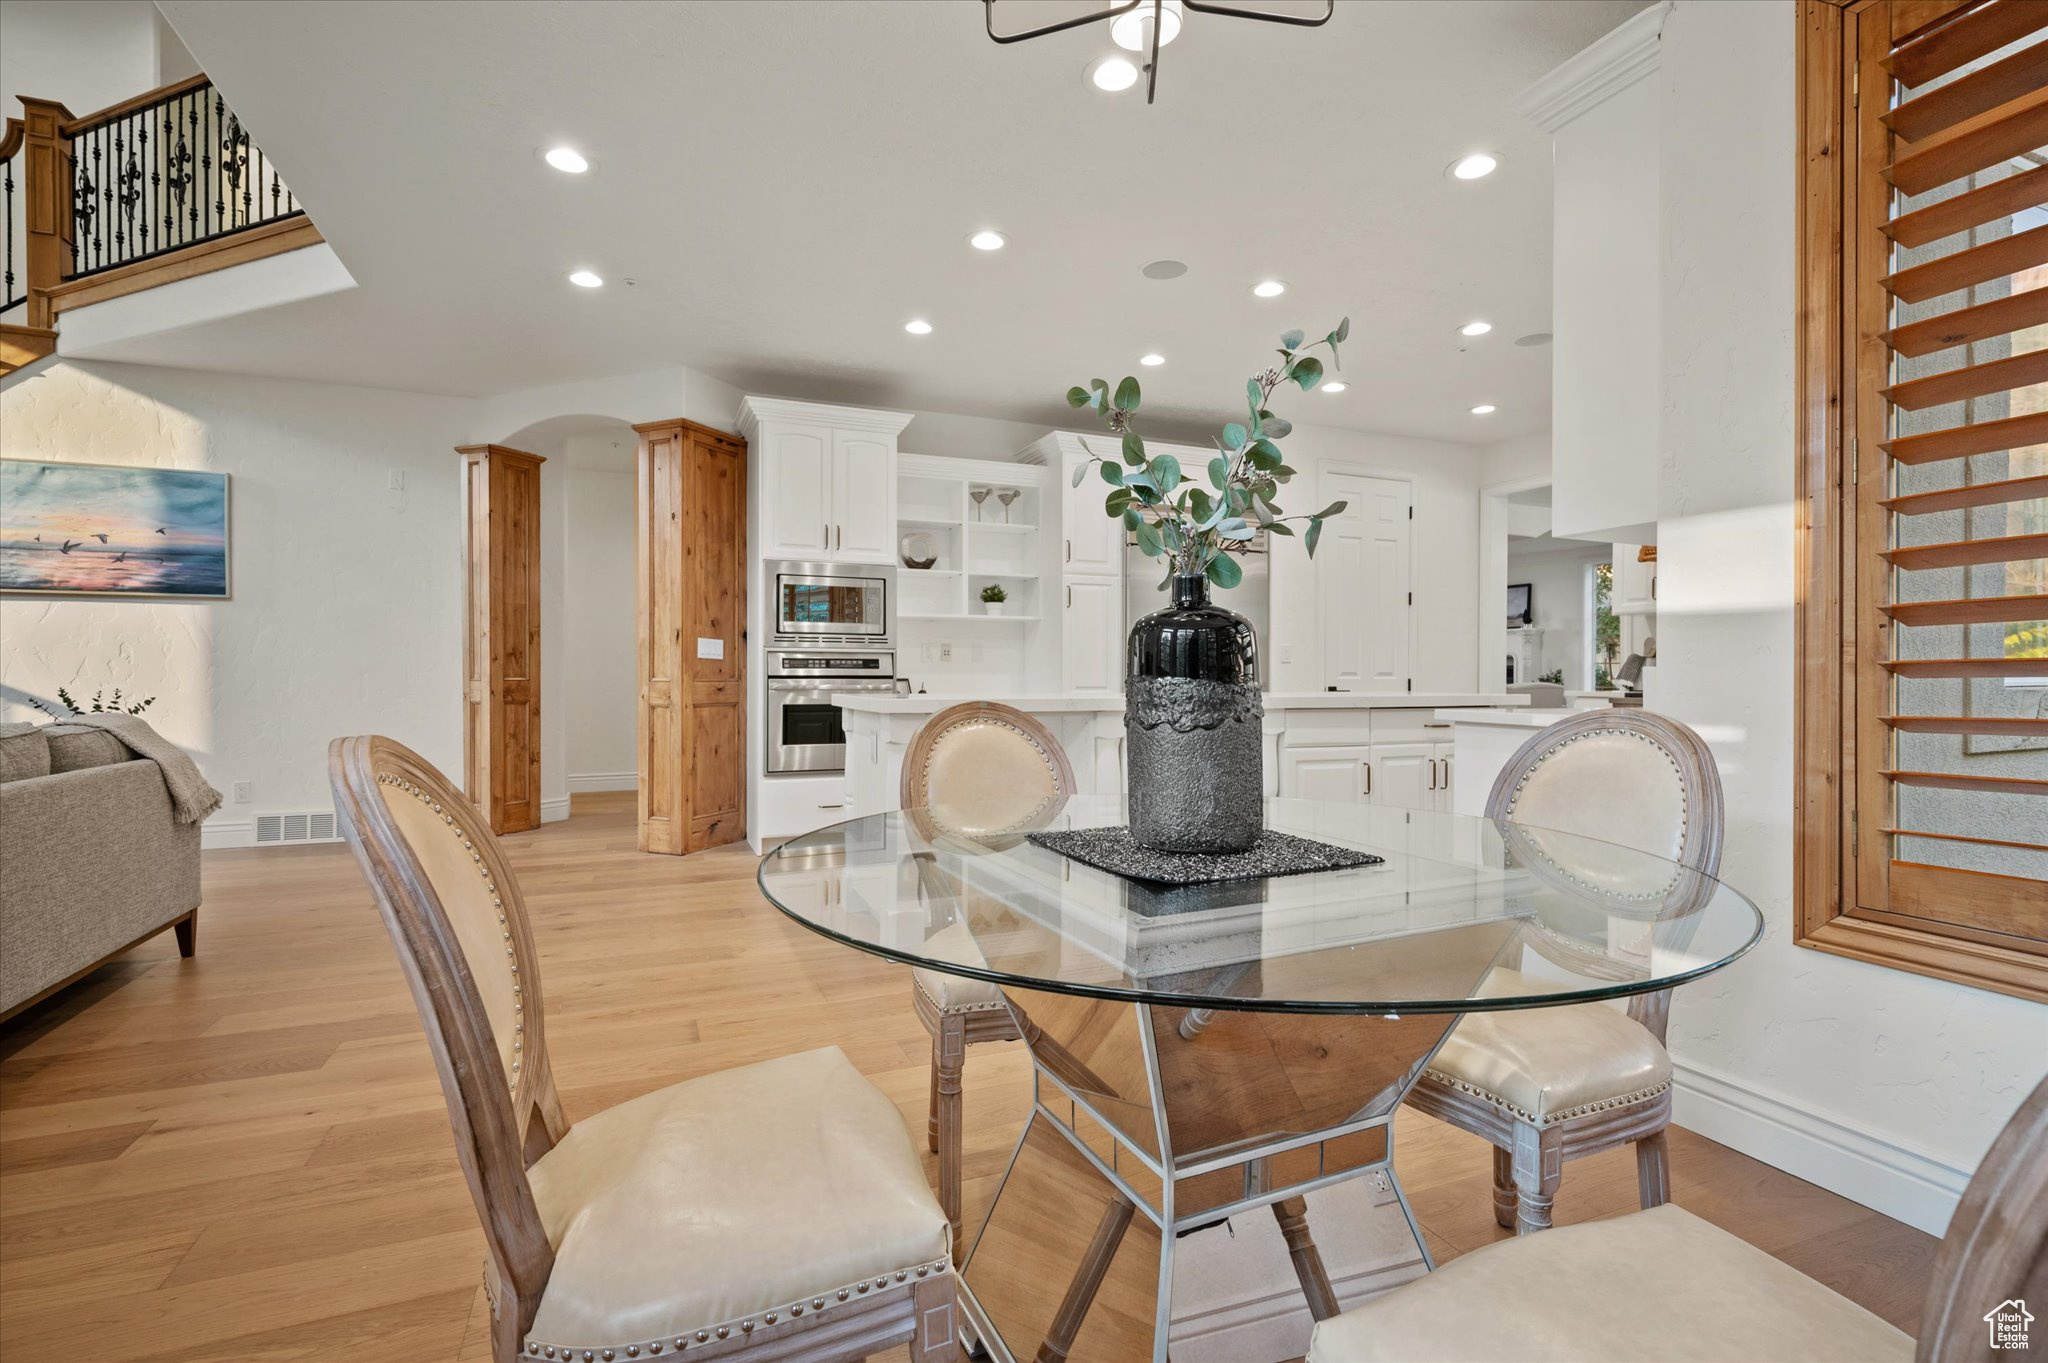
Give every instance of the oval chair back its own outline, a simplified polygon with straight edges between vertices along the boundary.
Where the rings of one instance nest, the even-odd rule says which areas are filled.
[[[976,701],[950,707],[933,716],[916,735],[903,762],[900,795],[904,809],[928,809],[938,830],[973,836],[1015,833],[1038,828],[1075,792],[1072,768],[1060,743],[1036,718],[998,702]]]
[[[555,1261],[525,1171],[566,1133],[548,1061],[535,951],[517,882],[482,814],[427,761],[389,738],[365,736],[336,739],[329,747],[329,774],[341,827],[370,885],[421,1016],[443,1089],[460,1160],[485,1232],[491,1264],[490,1292],[498,1313],[510,1312],[523,1339]]]
[[[1916,1353],[1917,1363],[1996,1363],[2014,1356],[2014,1350],[1993,1346],[1987,1314],[2032,1304],[2048,1320],[2048,1205],[2048,1078],[2044,1078],[2024,1101],[1990,1147],[1965,1190],[1936,1255]]]

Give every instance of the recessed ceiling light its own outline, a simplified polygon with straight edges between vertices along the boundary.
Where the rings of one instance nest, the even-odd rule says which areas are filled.
[[[1476,416],[1485,416],[1494,413],[1497,409],[1494,404],[1482,404],[1474,406],[1470,409],[1471,413]]]
[[[1141,268],[1141,274],[1150,279],[1159,280],[1168,280],[1178,278],[1187,273],[1189,267],[1183,262],[1171,259],[1160,259],[1149,262]]]
[[[1131,52],[1148,52],[1152,45],[1152,25],[1156,17],[1159,26],[1158,45],[1164,47],[1178,36],[1182,20],[1182,0],[1158,0],[1156,7],[1152,0],[1146,0],[1145,4],[1112,20],[1110,31],[1111,38],[1120,47]]]
[[[930,334],[934,328],[928,321],[921,319],[915,319],[906,323],[904,328],[907,333],[920,336]]]
[[[544,152],[544,158],[550,166],[565,173],[580,174],[588,170],[589,162],[585,157],[572,148],[565,146],[556,146]]]
[[[982,230],[969,237],[969,244],[979,251],[991,252],[1003,249],[1008,240],[1002,233],[992,230]]]
[[[1149,353],[1140,357],[1139,364],[1146,366],[1156,367],[1165,364],[1165,357],[1157,353]]]
[[[1255,296],[1262,298],[1272,298],[1280,296],[1286,292],[1287,286],[1283,281],[1275,280],[1265,280],[1253,286],[1251,290]]]
[[[1514,344],[1519,347],[1530,348],[1544,346],[1550,344],[1553,338],[1552,333],[1546,332],[1536,332],[1517,338]]]
[[[1490,323],[1483,321],[1472,321],[1460,327],[1460,334],[1467,337],[1475,337],[1485,335],[1493,329]]]
[[[580,287],[593,289],[601,286],[604,282],[601,276],[590,270],[577,270],[568,275],[569,282]]]
[[[1482,178],[1494,172],[1499,164],[1498,158],[1488,153],[1476,152],[1461,158],[1449,166],[1449,175],[1461,180],[1474,180]]]
[[[1347,390],[1348,384],[1340,380],[1323,383],[1320,387],[1321,391],[1329,393],[1340,393]]]
[[[1139,70],[1133,63],[1121,57],[1110,57],[1094,64],[1088,69],[1087,76],[1090,83],[1098,90],[1112,93],[1124,91],[1135,85],[1139,77]]]

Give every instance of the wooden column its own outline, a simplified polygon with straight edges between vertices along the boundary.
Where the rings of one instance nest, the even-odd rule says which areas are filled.
[[[681,419],[638,426],[636,521],[636,608],[639,666],[638,779],[639,848],[644,851],[679,855],[740,840],[745,834],[745,724],[746,444],[737,437]]]
[[[502,834],[534,828],[540,823],[541,785],[540,465],[541,456],[494,445],[457,447],[465,462],[465,721],[465,794],[484,812],[494,832]]]
[[[22,191],[25,203],[26,239],[24,258],[26,324],[32,328],[52,328],[55,310],[46,291],[60,284],[71,264],[74,233],[73,189],[74,179],[69,138],[62,129],[72,116],[60,101],[22,97],[24,134]]]

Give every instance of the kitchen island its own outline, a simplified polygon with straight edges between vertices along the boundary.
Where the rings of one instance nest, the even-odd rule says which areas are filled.
[[[1609,708],[1599,701],[1581,702],[1569,708],[1477,709],[1445,709],[1435,717],[1452,728],[1454,760],[1465,778],[1451,801],[1452,813],[1482,816],[1495,778],[1524,743],[1537,731],[1594,709]]]
[[[1450,726],[1438,713],[1478,707],[1507,709],[1526,704],[1526,697],[1500,693],[1268,693],[1264,696],[1265,793],[1413,808],[1449,808],[1453,769]],[[846,737],[846,818],[897,808],[904,755],[929,716],[974,697],[844,693],[835,695]],[[1113,796],[1123,793],[1124,701],[1120,694],[995,697],[1039,720],[1062,744],[1074,769],[1079,794]]]

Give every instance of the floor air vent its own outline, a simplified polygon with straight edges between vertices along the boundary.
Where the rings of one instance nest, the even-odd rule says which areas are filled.
[[[257,845],[331,842],[338,841],[335,814],[331,811],[316,812],[260,814],[255,819],[255,841]]]

